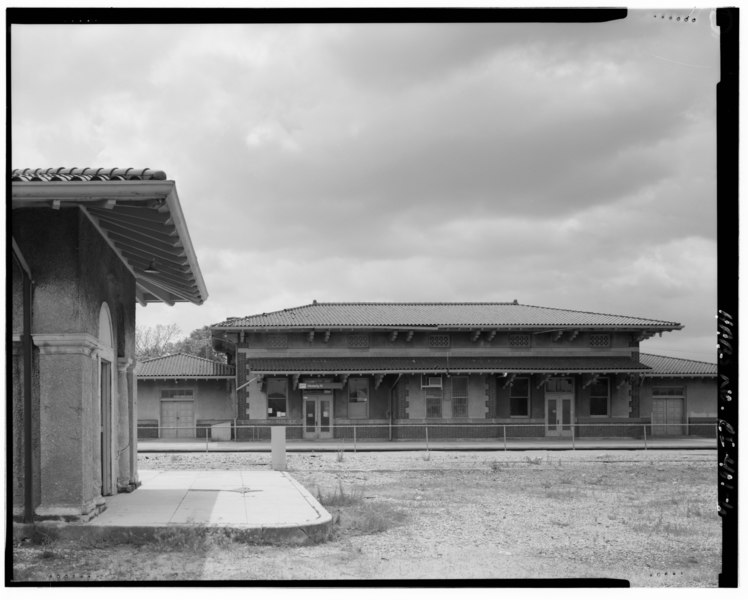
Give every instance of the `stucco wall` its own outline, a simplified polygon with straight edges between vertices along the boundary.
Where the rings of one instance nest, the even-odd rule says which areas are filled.
[[[34,282],[32,335],[39,350],[39,373],[35,383],[39,390],[39,415],[35,422],[40,460],[37,471],[41,479],[34,486],[42,491],[37,512],[46,516],[73,516],[87,514],[102,504],[101,493],[99,374],[99,316],[103,303],[108,304],[112,322],[112,344],[106,359],[112,362],[111,481],[114,493],[120,481],[129,482],[137,467],[122,457],[129,457],[129,397],[121,395],[117,357],[127,360],[133,355],[135,327],[135,291],[134,278],[83,213],[78,208],[57,210],[49,209],[14,209],[11,222],[13,236],[30,268]],[[20,317],[14,296],[14,328],[18,327]]]
[[[231,420],[235,417],[231,393],[227,386],[227,380],[214,381],[210,380],[180,379],[158,380],[146,379],[148,380],[138,380],[138,420],[160,420],[161,391],[165,389],[193,389],[193,396],[195,420],[211,420],[222,419]]]
[[[657,387],[683,387],[685,392],[685,413],[690,417],[717,417],[717,409],[718,387],[716,379],[682,378],[646,378],[640,387],[641,409],[641,417],[650,417],[652,410],[652,388]]]

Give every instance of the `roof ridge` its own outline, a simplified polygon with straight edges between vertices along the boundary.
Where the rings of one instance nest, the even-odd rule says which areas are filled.
[[[217,361],[196,355],[181,351],[179,351],[152,358],[140,360],[139,362],[142,363],[165,359],[177,356],[184,356],[184,357],[197,359],[208,362],[219,364],[227,364]]]
[[[143,168],[96,167],[49,167],[47,168],[30,168],[12,169],[11,178],[13,182],[53,181],[58,182],[83,182],[121,180],[125,181],[134,180],[140,181],[149,180],[167,180],[165,172],[147,167]]]

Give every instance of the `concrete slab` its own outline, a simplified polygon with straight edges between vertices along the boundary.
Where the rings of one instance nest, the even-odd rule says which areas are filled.
[[[125,539],[146,538],[190,527],[204,530],[221,528],[234,538],[261,543],[288,543],[299,544],[316,543],[329,539],[332,528],[332,517],[308,491],[285,472],[269,471],[162,471],[143,470],[139,472],[142,485],[133,492],[107,497],[106,511],[85,523],[38,522],[35,527],[51,536],[71,538],[120,538]]]

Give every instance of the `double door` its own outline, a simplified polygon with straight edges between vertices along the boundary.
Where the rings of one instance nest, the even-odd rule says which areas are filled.
[[[574,398],[572,394],[546,394],[546,436],[571,437],[572,433]]]
[[[178,399],[164,400],[161,401],[161,437],[166,438],[195,438],[195,433],[194,408],[192,400]]]
[[[659,436],[666,436],[670,435],[679,436],[685,435],[684,416],[684,399],[681,397],[673,397],[671,398],[655,398],[652,402],[652,414],[651,418],[652,428],[652,435]]]
[[[332,438],[333,434],[333,398],[332,391],[327,390],[312,392],[304,392],[303,396],[304,418],[304,438],[309,439],[325,439]]]

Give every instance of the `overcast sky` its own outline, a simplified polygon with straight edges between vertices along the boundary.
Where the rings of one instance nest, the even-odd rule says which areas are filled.
[[[13,167],[148,167],[165,171],[175,183],[209,294],[206,304],[137,307],[138,326],[177,323],[185,336],[193,329],[230,318],[321,301],[502,301],[678,321],[686,328],[643,343],[643,351],[716,362],[716,84],[719,78],[719,38],[707,10],[640,10],[621,21],[597,24],[470,24],[11,26]]]

